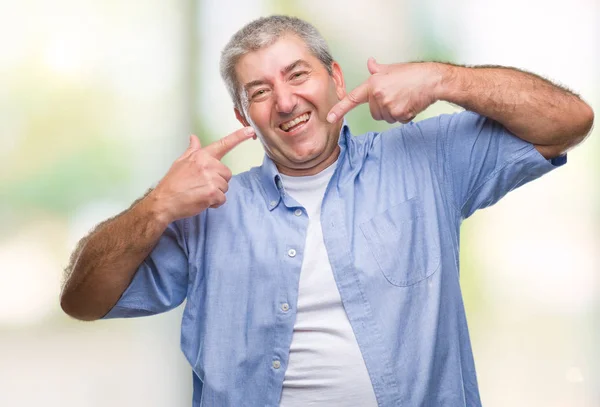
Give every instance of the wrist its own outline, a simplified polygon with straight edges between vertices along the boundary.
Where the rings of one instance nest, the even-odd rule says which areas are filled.
[[[458,71],[461,67],[449,64],[441,63],[434,63],[435,78],[436,78],[434,90],[435,99],[452,102],[453,98],[452,94],[457,81]]]
[[[140,202],[141,209],[151,222],[155,223],[160,229],[166,229],[168,225],[174,221],[168,209],[168,206],[165,204],[164,199],[161,199],[160,194],[154,189],[147,194]]]

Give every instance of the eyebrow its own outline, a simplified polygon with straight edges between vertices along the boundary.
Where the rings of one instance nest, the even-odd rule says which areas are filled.
[[[299,59],[284,67],[280,72],[284,75],[290,72],[296,68],[296,67],[301,66],[310,67],[310,65],[307,61],[300,59]]]
[[[299,59],[286,66],[281,70],[281,75],[285,75],[292,71],[296,68],[300,66],[310,67],[310,65],[306,60]],[[251,88],[257,86],[263,85],[269,83],[263,79],[255,80],[249,82],[244,85],[244,89],[247,91]]]

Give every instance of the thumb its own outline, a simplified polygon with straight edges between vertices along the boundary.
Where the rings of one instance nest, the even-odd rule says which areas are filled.
[[[192,151],[192,152],[200,149],[201,148],[201,144],[198,138],[194,135],[190,135],[190,141],[189,145],[188,150]]]
[[[372,75],[380,72],[381,68],[380,66],[373,57],[370,57],[368,60],[367,64],[368,68],[369,71]]]

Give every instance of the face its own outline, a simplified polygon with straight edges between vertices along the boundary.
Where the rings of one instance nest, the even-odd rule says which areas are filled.
[[[270,46],[244,55],[236,65],[237,78],[242,87],[243,112],[236,110],[236,115],[242,124],[253,126],[264,147],[267,154],[275,163],[281,173],[289,175],[314,175],[334,162],[339,154],[338,139],[342,121],[331,124],[325,120],[329,111],[345,94],[343,75],[337,62],[332,64],[333,75],[330,75],[320,61],[310,53],[304,42],[296,35],[286,35]]]

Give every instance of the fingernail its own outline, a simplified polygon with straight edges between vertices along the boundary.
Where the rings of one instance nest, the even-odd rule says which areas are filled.
[[[256,134],[255,133],[255,131],[253,127],[246,127],[245,130],[244,129],[246,135]]]
[[[330,123],[331,123],[335,122],[336,118],[336,115],[333,113],[329,113],[327,117],[327,121]]]

